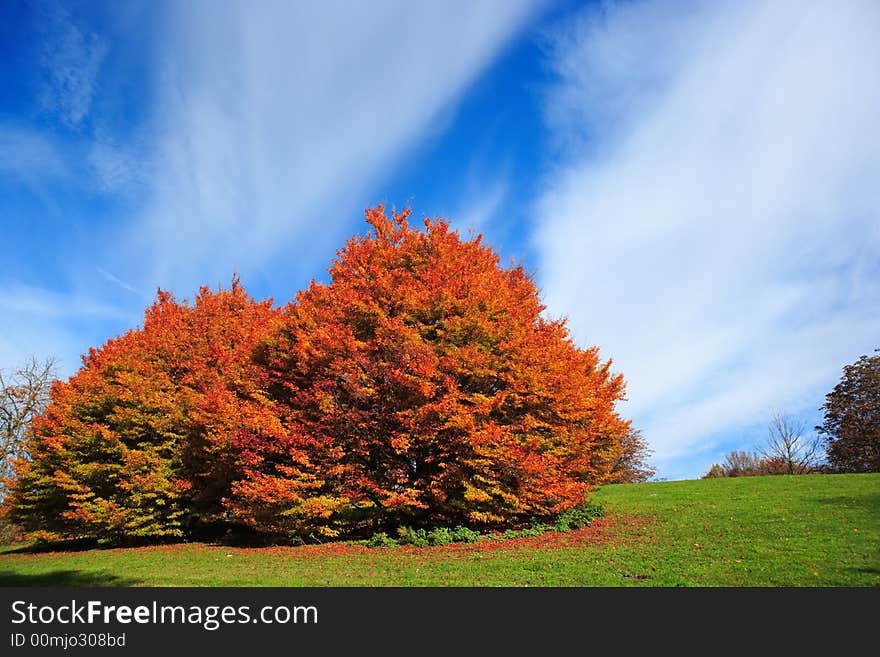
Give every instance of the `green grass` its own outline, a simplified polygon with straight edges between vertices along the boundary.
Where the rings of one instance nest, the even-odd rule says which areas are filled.
[[[43,553],[22,552],[19,545],[0,549],[0,585],[361,586],[880,586],[880,474],[757,477],[607,486],[595,492],[594,498],[606,507],[607,517],[588,528],[562,534],[552,532],[533,538],[428,548],[370,548],[340,544],[317,546],[245,549],[195,543],[155,547]]]

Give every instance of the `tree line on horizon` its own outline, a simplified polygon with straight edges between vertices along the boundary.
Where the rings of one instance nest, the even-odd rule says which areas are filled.
[[[776,413],[771,420],[767,439],[753,451],[733,450],[726,455],[721,463],[713,464],[702,478],[708,478],[791,474],[880,472],[880,348],[875,356],[862,355],[855,363],[844,366],[842,378],[825,398],[823,423],[815,427],[816,434],[811,437],[807,435],[805,423],[791,418],[781,412]]]
[[[582,505],[591,487],[614,481],[643,481],[654,473],[645,462],[650,450],[639,432],[615,410],[624,393],[624,380],[594,348],[577,348],[563,320],[547,319],[532,277],[520,266],[500,267],[500,257],[476,237],[464,240],[443,221],[425,219],[424,231],[408,225],[409,210],[389,215],[379,206],[366,212],[371,231],[348,241],[330,267],[330,283],[313,282],[284,307],[250,298],[236,276],[229,289],[201,289],[191,305],[162,290],[145,313],[143,325],[88,351],[79,370],[67,380],[53,382],[47,399],[31,406],[25,421],[8,430],[20,443],[6,453],[4,517],[32,538],[47,540],[94,538],[113,543],[133,538],[191,537],[207,528],[229,526],[292,539],[348,536],[400,526],[508,527],[550,518]],[[51,365],[26,381],[46,389]]]

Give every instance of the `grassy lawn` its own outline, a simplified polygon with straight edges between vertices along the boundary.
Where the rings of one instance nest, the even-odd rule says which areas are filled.
[[[538,537],[427,548],[369,548],[339,544],[317,546],[245,549],[195,543],[141,548],[39,553],[22,552],[21,546],[0,547],[0,585],[366,586],[880,586],[880,474],[757,477],[607,486],[595,492],[595,498],[606,507],[607,517],[584,529],[561,534],[548,533]]]

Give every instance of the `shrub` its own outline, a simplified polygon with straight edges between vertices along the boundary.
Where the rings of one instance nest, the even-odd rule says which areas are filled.
[[[428,537],[425,529],[422,528],[416,529],[409,527],[398,527],[398,540],[401,545],[411,545],[417,547],[424,547],[429,545]]]
[[[453,542],[465,542],[469,543],[479,541],[482,535],[477,531],[458,524],[452,531],[452,538]]]
[[[504,531],[484,534],[459,524],[453,529],[438,527],[428,530],[421,528],[399,527],[397,531],[398,537],[395,541],[384,532],[376,532],[371,538],[359,543],[371,547],[392,547],[400,545],[410,545],[415,547],[440,546],[460,542],[472,543],[484,540],[497,541],[538,536],[549,531],[564,532],[590,525],[594,519],[604,515],[604,508],[596,503],[589,502],[558,515],[553,525],[537,522],[533,522],[529,527],[518,529],[509,528]]]
[[[455,540],[453,531],[444,527],[443,527],[430,530],[427,535],[427,540],[429,544],[435,546],[451,544]]]
[[[366,543],[367,546],[372,548],[383,547],[395,547],[400,544],[398,541],[390,537],[384,532],[376,532]]]
[[[599,504],[593,503],[587,503],[583,505],[562,513],[558,518],[554,527],[555,531],[563,532],[584,527],[590,525],[594,519],[604,516],[604,509]]]

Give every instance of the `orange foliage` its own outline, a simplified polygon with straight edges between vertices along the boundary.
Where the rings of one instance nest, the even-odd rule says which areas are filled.
[[[9,501],[11,519],[44,537],[96,536],[111,539],[130,536],[179,536],[194,517],[206,521],[221,512],[220,504],[236,476],[238,445],[256,424],[262,426],[268,406],[260,400],[259,370],[250,362],[253,349],[272,329],[278,314],[269,301],[255,304],[235,279],[230,290],[201,289],[193,305],[177,303],[169,293],[160,291],[156,302],[146,311],[143,328],[133,330],[88,353],[79,372],[67,382],[54,384],[46,414],[34,422],[34,434],[27,447],[31,458],[19,464],[19,477]]]
[[[462,523],[487,527],[550,517],[580,504],[591,486],[609,480],[626,452],[621,445],[632,429],[614,409],[624,392],[623,378],[600,360],[597,349],[574,346],[563,321],[547,319],[533,280],[521,267],[501,268],[498,255],[476,238],[464,240],[443,221],[425,220],[425,231],[409,227],[409,210],[388,217],[381,206],[366,212],[372,233],[350,239],[330,268],[330,284],[313,283],[281,311],[249,298],[236,278],[230,290],[201,290],[193,304],[179,303],[164,291],[146,312],[143,326],[90,351],[77,375],[53,388],[49,408],[37,422],[8,505],[12,520],[46,537],[98,536],[110,539],[184,535],[198,523],[240,522],[260,531],[293,535],[353,533],[363,526]]]
[[[425,220],[426,232],[408,226],[409,210],[388,218],[381,206],[366,213],[374,234],[351,239],[330,268],[330,284],[312,283],[285,311],[282,333],[268,345],[262,359],[270,373],[271,393],[283,414],[282,422],[296,438],[291,460],[272,448],[274,435],[264,437],[262,450],[273,458],[254,464],[250,479],[237,490],[256,504],[284,498],[272,515],[303,516],[300,506],[315,492],[326,521],[364,517],[385,522],[463,522],[490,525],[555,514],[581,503],[589,486],[607,479],[629,425],[613,410],[624,391],[623,378],[599,360],[597,349],[578,350],[569,337],[564,322],[545,319],[535,284],[522,268],[500,268],[499,257],[478,238],[464,241],[445,222]]]

